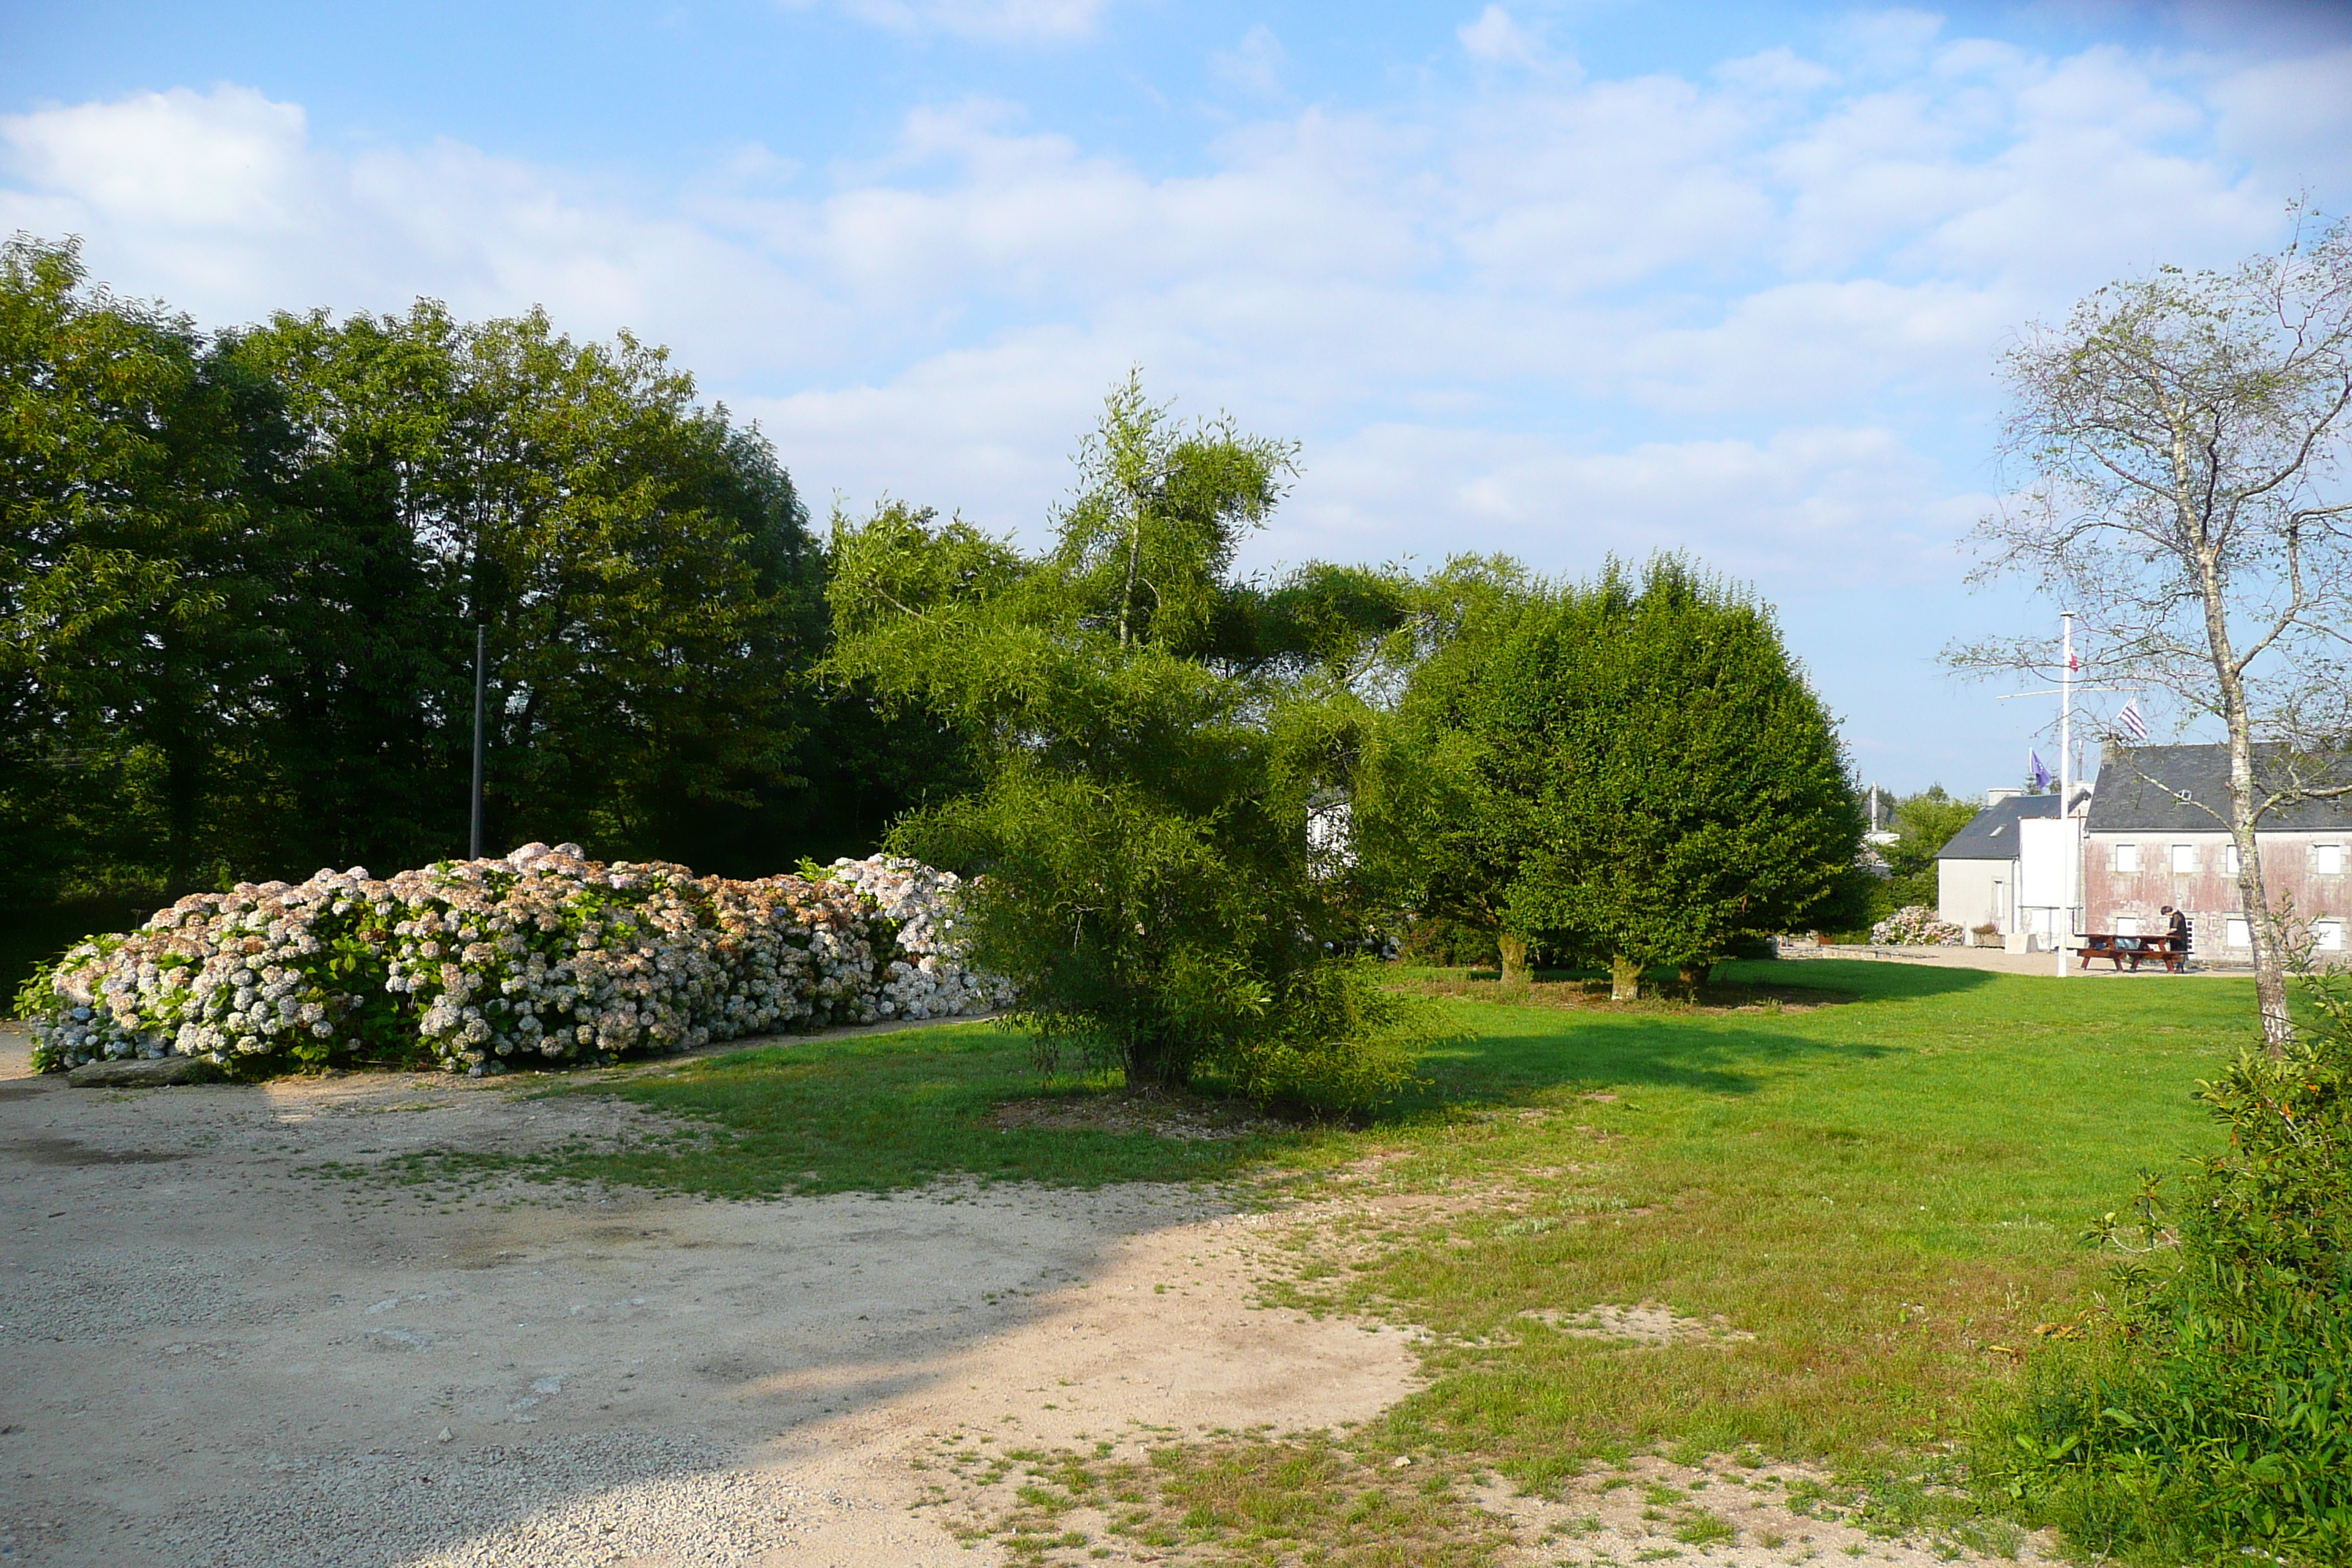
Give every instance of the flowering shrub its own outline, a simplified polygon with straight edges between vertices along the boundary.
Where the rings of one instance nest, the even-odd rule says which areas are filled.
[[[1873,943],[1896,945],[1961,945],[1966,935],[1961,925],[1940,920],[1932,907],[1913,904],[1898,910],[1872,927],[1871,937]]]
[[[954,873],[937,871],[910,858],[882,856],[863,860],[839,859],[821,874],[870,900],[896,928],[898,954],[888,962],[876,1005],[882,1016],[918,1018],[951,1016],[1010,1006],[1013,989],[1003,980],[973,972],[963,964],[966,947],[955,893],[962,882]]]
[[[29,982],[17,1004],[36,1033],[35,1067],[50,1071],[100,1058],[182,1055],[247,1067],[335,1061],[425,1061],[472,1073],[677,1050],[783,1027],[974,1013],[1009,1001],[1003,984],[963,968],[951,902],[957,881],[908,860],[844,861],[816,878],[782,876],[747,881],[697,877],[680,865],[588,861],[577,847],[530,844],[500,859],[446,863],[376,880],[363,868],[184,898],[135,932],[86,940]]]

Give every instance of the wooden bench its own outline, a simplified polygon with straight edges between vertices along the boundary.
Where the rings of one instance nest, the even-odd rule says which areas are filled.
[[[2131,969],[2137,972],[2145,959],[2162,962],[2168,973],[2181,973],[2188,956],[2184,947],[2168,935],[2126,935],[2118,933],[2085,933],[2082,938],[2081,963],[2085,970],[2095,958],[2107,958],[2119,972],[2127,961]]]

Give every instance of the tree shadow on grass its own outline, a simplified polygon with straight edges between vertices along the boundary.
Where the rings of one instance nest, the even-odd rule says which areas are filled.
[[[730,1197],[907,1190],[951,1175],[1068,1186],[1224,1179],[1295,1157],[1352,1127],[1411,1125],[1471,1107],[1527,1102],[1577,1089],[1664,1086],[1724,1096],[1749,1095],[1772,1078],[1817,1066],[1872,1060],[1909,1048],[1873,1038],[1880,1005],[1915,1002],[1965,992],[1997,977],[1980,972],[1918,969],[1856,961],[1725,965],[1732,981],[1835,992],[1847,1005],[1776,1014],[1769,1006],[1623,1011],[1449,1002],[1464,1037],[1423,1061],[1425,1087],[1367,1116],[1297,1114],[1236,1126],[1234,1135],[1182,1139],[1115,1128],[1074,1108],[1120,1095],[1118,1075],[1040,1080],[1024,1037],[992,1025],[968,1025],[893,1036],[802,1040],[650,1068],[621,1079],[552,1091],[613,1093],[709,1128],[709,1137],[520,1157],[441,1153],[415,1157],[420,1173],[446,1173],[484,1158],[529,1176],[610,1182]]]
[[[1411,1122],[1457,1106],[1515,1102],[1558,1089],[1663,1086],[1721,1095],[1750,1095],[1771,1078],[1807,1068],[1872,1061],[1912,1048],[1874,1038],[1874,1006],[1934,1000],[1979,990],[1999,977],[1988,972],[1840,961],[1725,965],[1725,978],[1742,985],[1819,989],[1853,1005],[1794,1014],[1767,1005],[1718,1008],[1674,1005],[1618,1010],[1515,1005],[1501,996],[1456,1004],[1454,1017],[1469,1031],[1465,1038],[1432,1054],[1423,1064],[1427,1088],[1384,1109],[1378,1122]]]

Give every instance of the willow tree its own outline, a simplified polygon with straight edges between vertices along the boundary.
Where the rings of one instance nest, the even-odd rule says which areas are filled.
[[[2292,1037],[2284,972],[2294,933],[2265,888],[2256,836],[2267,816],[2299,802],[2352,795],[2345,747],[2352,730],[2352,688],[2342,673],[2352,626],[2352,511],[2340,472],[2352,430],[2352,226],[2342,220],[2223,273],[2168,268],[2102,289],[2077,304],[2063,326],[2032,328],[2004,363],[2012,400],[2003,454],[2020,472],[2015,498],[1982,524],[1980,577],[2019,576],[2075,613],[2085,681],[2154,690],[2181,727],[2216,725],[2230,753],[2226,800],[2200,804],[2236,844],[2240,898],[2252,936],[2262,1029],[2273,1052]],[[2047,647],[2015,638],[1954,651],[1962,668],[2049,670]]]
[[[1360,1101],[1394,1089],[1409,1072],[1412,1011],[1332,956],[1351,939],[1345,868],[1318,863],[1307,832],[1310,805],[1350,782],[1374,715],[1350,688],[1363,650],[1392,630],[1400,612],[1378,574],[1318,567],[1267,585],[1235,579],[1234,553],[1279,501],[1294,457],[1288,445],[1242,435],[1227,421],[1183,425],[1129,383],[1115,391],[1081,458],[1077,495],[1056,514],[1057,543],[1042,556],[924,510],[887,504],[860,523],[836,518],[830,592],[837,642],[828,668],[894,701],[921,706],[975,739],[982,783],[975,791],[912,814],[891,835],[894,847],[983,879],[969,900],[977,960],[1013,979],[1048,1062],[1066,1047],[1140,1083],[1216,1079],[1264,1097]]]

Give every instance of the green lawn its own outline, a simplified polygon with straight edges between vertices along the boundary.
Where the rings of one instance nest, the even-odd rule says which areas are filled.
[[[2168,1166],[2214,1136],[2189,1098],[2195,1080],[2250,1032],[2251,983],[2213,979],[2053,980],[1881,963],[1820,962],[1724,966],[1731,981],[1824,989],[1835,1005],[1731,1010],[1447,1001],[1465,1037],[1427,1063],[1428,1089],[1362,1127],[1306,1128],[1218,1142],[1178,1142],[1146,1134],[999,1127],[998,1107],[1041,1095],[1022,1039],[988,1026],[775,1047],[559,1092],[611,1092],[709,1121],[720,1137],[705,1147],[562,1158],[541,1171],[726,1195],[910,1187],[946,1174],[1085,1184],[1138,1179],[1282,1180],[1288,1191],[1430,1194],[1423,1206],[1325,1226],[1305,1243],[1294,1300],[1410,1320],[1436,1330],[1432,1385],[1392,1415],[1384,1441],[1458,1453],[1534,1483],[1592,1454],[1685,1444],[1842,1459],[1929,1451],[1964,1430],[1973,1393],[2034,1332],[2074,1313],[2101,1265],[2076,1239],[2096,1213],[2123,1207],[2140,1168]],[[1643,1351],[1561,1332],[1528,1315],[1654,1300],[1746,1334]],[[1079,1104],[1109,1087],[1064,1082],[1052,1090]]]

